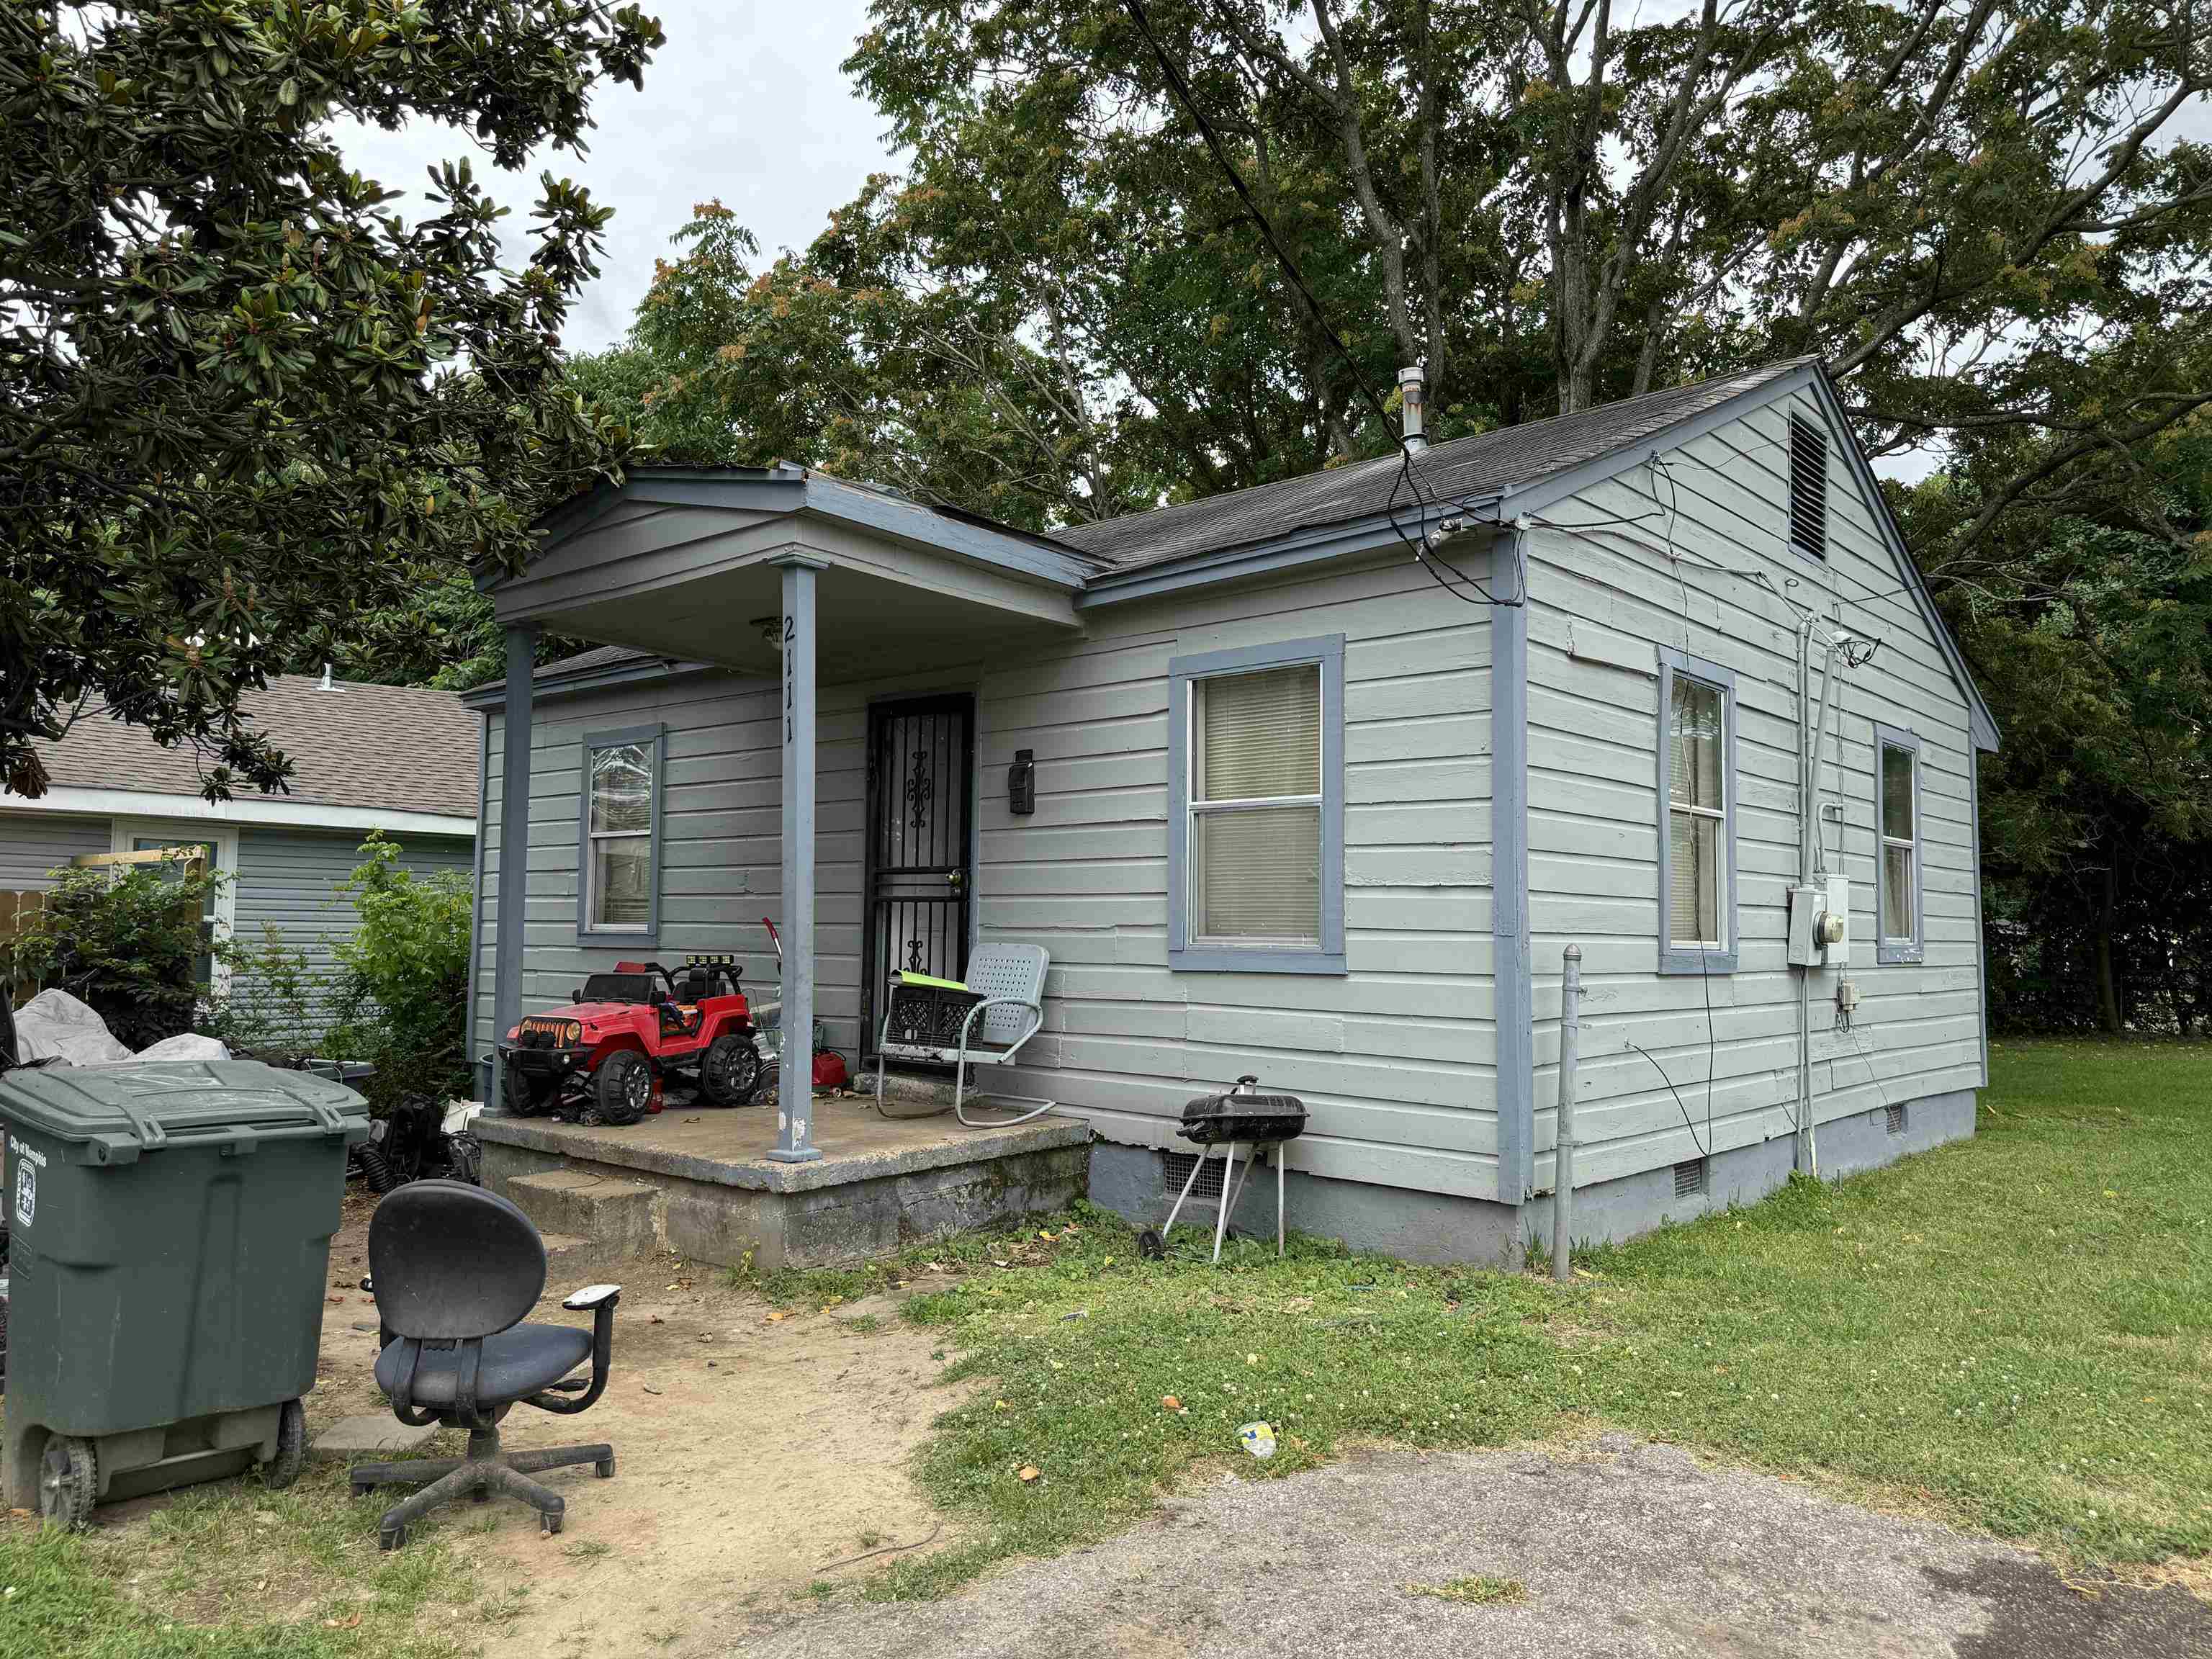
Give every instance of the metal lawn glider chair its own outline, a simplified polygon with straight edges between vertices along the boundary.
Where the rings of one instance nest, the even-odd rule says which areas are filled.
[[[966,1127],[1000,1127],[1025,1122],[1051,1109],[1056,1102],[1041,1097],[1000,1094],[966,1095],[969,1066],[1008,1066],[1042,1025],[1042,996],[1049,961],[1047,951],[1034,945],[994,944],[977,946],[970,957],[966,981],[953,981],[903,971],[892,975],[887,992],[885,1015],[878,1042],[875,1101],[878,1113],[884,1113],[885,1068],[890,1061],[955,1066],[954,1115]],[[967,1115],[968,1105],[987,1103],[995,1109],[1022,1109],[1013,1115],[977,1120]]]

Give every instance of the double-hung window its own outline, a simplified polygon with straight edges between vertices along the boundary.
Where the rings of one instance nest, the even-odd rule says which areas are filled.
[[[1170,962],[1174,969],[1343,972],[1341,636],[1176,658],[1170,664]]]
[[[1661,652],[1659,726],[1660,971],[1669,973],[1729,972],[1738,964],[1735,934],[1734,675],[1724,667],[1675,653]]]
[[[580,829],[579,938],[653,943],[658,927],[658,865],[664,745],[659,726],[587,734],[582,753],[583,799]]]
[[[1914,734],[1877,724],[1874,726],[1876,762],[1877,866],[1876,870],[1877,963],[1917,963],[1923,960],[1918,768],[1919,740]]]

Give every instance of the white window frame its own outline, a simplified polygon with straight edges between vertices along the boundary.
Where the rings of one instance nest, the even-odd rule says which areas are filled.
[[[1170,662],[1169,965],[1171,970],[1343,974],[1346,970],[1344,938],[1343,635],[1337,635],[1177,657]],[[1312,941],[1242,940],[1196,934],[1196,830],[1202,814],[1291,806],[1316,807],[1320,821],[1320,907],[1318,938]],[[1270,669],[1308,665],[1319,670],[1319,793],[1207,802],[1196,799],[1200,743],[1195,722],[1206,682]]]
[[[1914,964],[1924,962],[1924,863],[1927,836],[1923,805],[1921,744],[1917,734],[1875,721],[1873,784],[1876,961],[1879,965]],[[1912,836],[1894,840],[1887,835],[1885,823],[1887,753],[1893,750],[1906,754],[1910,762]],[[1901,845],[1909,850],[1908,874],[1911,936],[1892,936],[1886,933],[1889,878],[1887,848]]]
[[[665,727],[657,725],[585,733],[580,748],[577,942],[656,945],[659,933],[663,810],[666,783]],[[592,757],[596,752],[630,745],[647,747],[653,759],[649,829],[641,836],[637,831],[599,832],[592,828]],[[648,917],[643,924],[608,924],[594,921],[593,843],[602,839],[641,839],[647,841],[650,860]]]
[[[1733,974],[1739,963],[1736,830],[1736,676],[1719,664],[1661,647],[1659,652],[1656,742],[1658,971],[1666,974]],[[1677,808],[1672,799],[1672,708],[1674,684],[1679,678],[1716,691],[1721,697],[1722,725],[1721,809]],[[1677,942],[1673,939],[1671,910],[1672,817],[1678,810],[1715,819],[1720,823],[1716,873],[1715,921],[1723,937],[1716,940]]]
[[[111,854],[124,854],[137,850],[133,844],[139,838],[211,845],[217,872],[230,878],[221,883],[216,891],[213,933],[217,946],[234,937],[240,834],[236,827],[204,820],[120,817],[111,819]],[[228,996],[231,975],[218,950],[210,966],[210,997]]]

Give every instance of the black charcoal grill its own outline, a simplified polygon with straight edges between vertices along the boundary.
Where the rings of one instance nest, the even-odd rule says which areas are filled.
[[[1243,1188],[1262,1149],[1273,1148],[1278,1179],[1278,1256],[1284,1252],[1284,1163],[1282,1144],[1303,1133],[1308,1116],[1304,1103],[1290,1095],[1258,1092],[1258,1076],[1248,1073],[1229,1091],[1194,1099],[1184,1107],[1178,1134],[1200,1148],[1199,1156],[1164,1224],[1156,1232],[1147,1229],[1139,1236],[1140,1253],[1155,1259],[1165,1255],[1165,1238],[1190,1197],[1212,1149],[1220,1147],[1224,1162],[1212,1258],[1218,1263],[1229,1218],[1241,1196]],[[1250,1148],[1241,1176],[1236,1168],[1238,1146]]]

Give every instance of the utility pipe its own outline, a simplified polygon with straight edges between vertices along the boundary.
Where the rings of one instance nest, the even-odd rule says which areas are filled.
[[[1553,1268],[1555,1279],[1564,1284],[1571,1279],[1571,1247],[1575,1142],[1574,1115],[1578,1054],[1581,949],[1571,942],[1564,948],[1556,1119],[1554,1201],[1553,1218]]]

